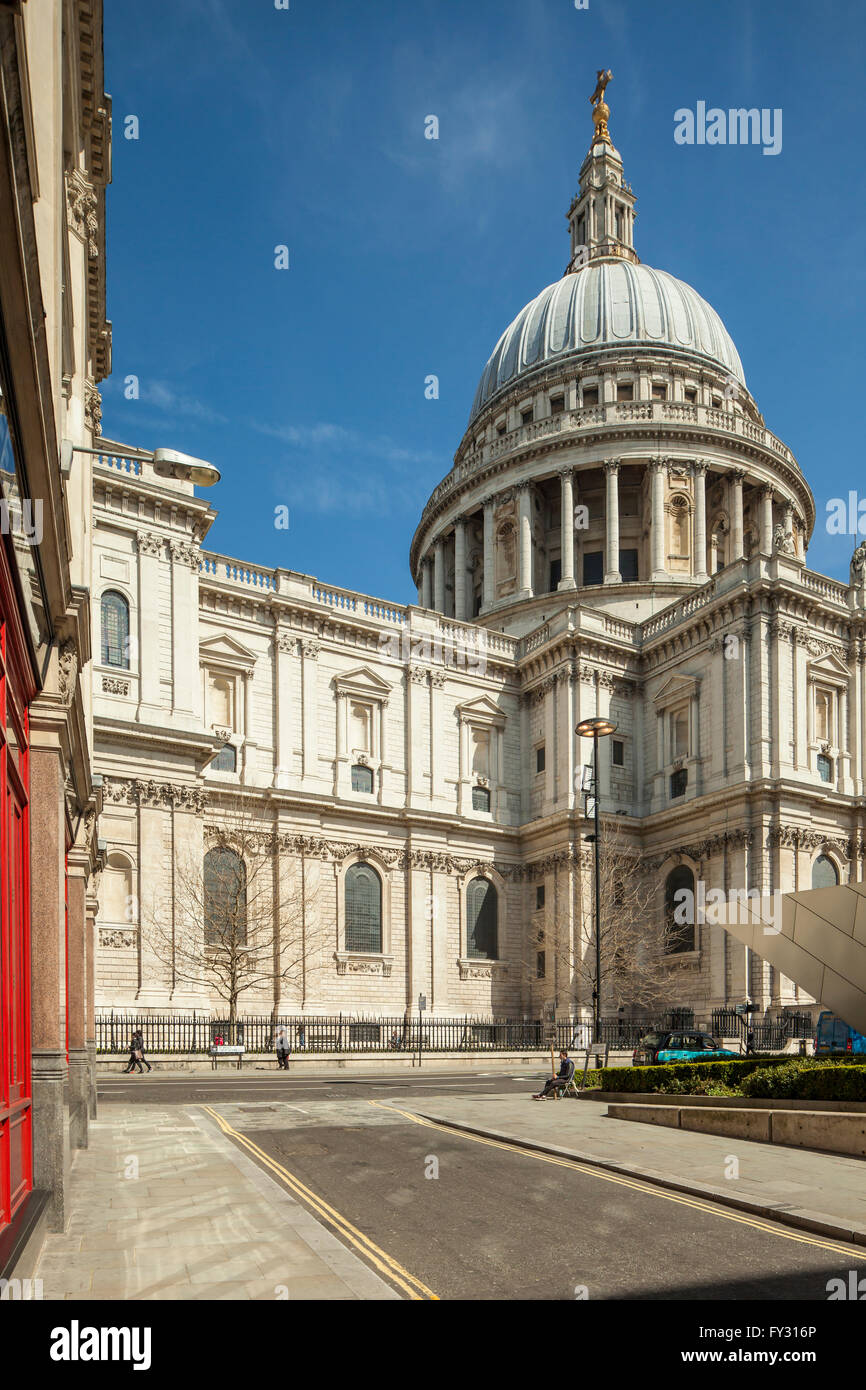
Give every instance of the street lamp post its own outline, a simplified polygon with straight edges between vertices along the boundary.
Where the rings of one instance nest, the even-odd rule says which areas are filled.
[[[594,1002],[594,1040],[597,1045],[601,1042],[601,923],[600,878],[599,809],[599,738],[614,733],[617,725],[604,717],[592,717],[581,721],[576,727],[576,732],[579,736],[593,738],[593,810],[594,832],[590,838],[594,841],[595,923],[595,952],[596,960]]]

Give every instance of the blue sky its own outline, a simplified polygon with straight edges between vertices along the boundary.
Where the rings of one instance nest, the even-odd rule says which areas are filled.
[[[654,0],[593,0],[579,12],[571,0],[363,0],[292,0],[287,11],[268,0],[105,0],[106,86],[114,101],[113,183],[108,193],[108,289],[115,373],[103,386],[103,433],[138,447],[170,446],[214,461],[224,477],[206,496],[220,513],[206,544],[247,561],[301,570],[325,581],[398,601],[414,600],[407,558],[411,537],[430,490],[450,468],[484,363],[503,329],[521,307],[562,273],[569,253],[565,218],[591,131],[589,100],[598,67],[610,67],[611,132],[638,200],[635,244],[641,259],[691,283],[719,311],[738,347],[748,382],[769,427],[792,447],[816,495],[818,521],[809,566],[846,580],[855,539],[825,534],[825,502],[863,484],[864,164],[866,9],[861,0]],[[751,147],[675,145],[674,111],[703,100],[708,106],[782,108],[784,144],[776,157]],[[425,116],[439,117],[440,140],[424,139]],[[274,247],[289,247],[290,269],[274,269]],[[275,507],[289,507],[289,531],[274,529]],[[124,399],[124,378],[139,377],[140,399]],[[427,374],[439,376],[440,398],[424,398]],[[124,139],[126,116],[139,118],[140,139]]]

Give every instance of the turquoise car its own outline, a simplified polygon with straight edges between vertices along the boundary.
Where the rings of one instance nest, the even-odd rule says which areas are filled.
[[[695,1061],[734,1060],[740,1057],[739,1053],[720,1047],[711,1035],[698,1033],[673,1033],[665,1041],[665,1045],[657,1052],[656,1059],[658,1063]]]

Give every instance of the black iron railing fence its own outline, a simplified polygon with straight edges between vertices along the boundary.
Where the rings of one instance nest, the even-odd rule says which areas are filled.
[[[756,1051],[782,1051],[790,1040],[807,1039],[814,1036],[815,1026],[810,1013],[792,1010],[786,1011],[779,1019],[767,1021],[756,1021],[753,1015],[738,1014],[733,1008],[714,1010],[712,1016],[712,1031],[715,1037],[738,1038],[745,1050],[750,1030],[752,1034],[752,1045]]]
[[[226,1018],[206,1013],[176,1014],[142,1014],[111,1012],[97,1015],[95,1025],[98,1054],[128,1053],[133,1033],[142,1032],[145,1052],[179,1055],[206,1055],[215,1041],[243,1045],[249,1054],[272,1054],[277,1030],[285,1027],[292,1053],[360,1053],[417,1052],[419,1045],[419,1020],[415,1017],[299,1016],[242,1016],[232,1028]],[[692,1010],[672,1010],[649,1017],[614,1016],[601,1019],[601,1037],[594,1039],[591,1021],[561,1020],[554,1025],[533,1018],[424,1017],[420,1026],[420,1043],[425,1052],[495,1052],[561,1049],[578,1050],[597,1043],[612,1049],[632,1050],[649,1031],[688,1029],[711,1032],[716,1037],[739,1037],[745,1047],[748,1026],[752,1026],[756,1050],[780,1049],[789,1038],[810,1037],[814,1031],[809,1014],[792,1014],[774,1024],[747,1023],[732,1010],[716,1010],[710,1023],[696,1019]]]
[[[284,1027],[293,1053],[418,1051],[419,1025],[417,1015],[408,1021],[404,1016],[367,1018],[344,1015],[328,1016],[243,1016],[231,1027],[227,1019],[207,1014],[171,1015],[108,1013],[95,1018],[98,1053],[125,1053],[129,1048],[133,1032],[142,1032],[145,1052],[205,1055],[215,1041],[242,1044],[248,1053],[273,1053],[277,1029]],[[548,1025],[537,1019],[490,1018],[424,1018],[420,1026],[421,1046],[428,1051],[455,1051],[486,1052],[550,1048]],[[590,1042],[591,1024],[576,1021],[560,1022],[555,1026],[554,1047],[576,1048]]]

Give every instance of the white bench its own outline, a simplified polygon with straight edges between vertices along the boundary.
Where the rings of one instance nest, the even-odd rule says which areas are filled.
[[[245,1049],[244,1045],[211,1044],[209,1051],[212,1062],[212,1069],[217,1069],[218,1061],[224,1058],[231,1060],[237,1058],[237,1068],[241,1070]]]

